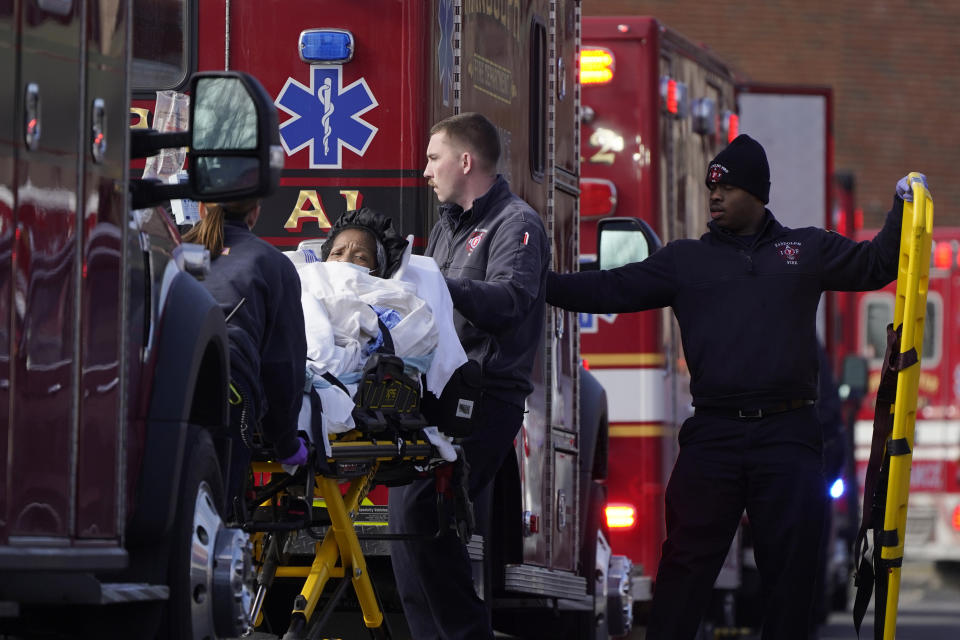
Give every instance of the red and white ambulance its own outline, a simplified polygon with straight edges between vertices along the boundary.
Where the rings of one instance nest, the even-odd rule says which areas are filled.
[[[516,193],[541,214],[552,240],[553,269],[571,271],[578,265],[578,209],[580,186],[578,53],[580,30],[580,2],[548,0],[319,0],[307,3],[294,0],[136,0],[133,8],[152,17],[134,26],[135,60],[144,72],[133,77],[141,99],[135,106],[149,119],[157,90],[183,90],[182,80],[193,69],[242,69],[257,77],[276,102],[285,164],[277,192],[266,200],[254,231],[281,249],[293,249],[302,241],[326,237],[331,221],[347,210],[367,205],[391,216],[404,234],[412,233],[420,250],[437,215],[437,203],[422,174],[430,126],[450,114],[482,111],[499,128],[503,151],[499,169]],[[603,637],[630,627],[629,568],[620,560],[611,561],[611,550],[601,533],[606,450],[606,403],[603,388],[579,368],[579,333],[575,315],[555,309],[548,314],[525,419],[514,451],[497,477],[490,502],[476,506],[492,513],[493,529],[469,545],[484,596],[492,599],[496,624],[559,628],[556,636]],[[384,520],[373,508],[360,512],[359,520]],[[167,25],[158,38],[157,23]]]

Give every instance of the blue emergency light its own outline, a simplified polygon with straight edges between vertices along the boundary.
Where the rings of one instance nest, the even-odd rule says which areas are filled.
[[[354,51],[354,38],[349,31],[338,29],[311,29],[301,32],[299,39],[299,51],[301,59],[305,62],[316,63],[341,64],[347,62],[352,58]]]

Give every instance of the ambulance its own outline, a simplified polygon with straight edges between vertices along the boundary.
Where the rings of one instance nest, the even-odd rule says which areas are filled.
[[[347,210],[368,206],[391,216],[402,233],[414,235],[414,250],[422,251],[439,207],[422,174],[430,126],[445,117],[466,111],[481,111],[499,128],[503,152],[498,169],[514,191],[541,214],[552,242],[553,269],[576,270],[579,259],[580,138],[578,65],[581,3],[574,0],[317,0],[309,3],[290,0],[134,0],[134,119],[153,124],[159,92],[184,92],[184,81],[193,70],[240,69],[257,77],[275,103],[285,164],[277,191],[266,199],[254,232],[284,251],[327,236],[332,221]],[[469,544],[479,594],[492,605],[496,627],[506,631],[583,638],[623,634],[631,627],[630,565],[608,543],[603,518],[607,446],[607,409],[603,387],[579,367],[579,325],[573,313],[549,310],[523,425],[487,499],[474,506],[490,516],[491,528]],[[385,491],[379,489],[357,515],[374,538],[383,532]],[[367,539],[365,546],[370,561],[386,551],[387,544]],[[389,564],[382,593],[389,594]]]

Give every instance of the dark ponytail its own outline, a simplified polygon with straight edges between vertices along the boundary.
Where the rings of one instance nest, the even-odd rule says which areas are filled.
[[[223,224],[224,218],[235,219],[242,219],[258,205],[258,199],[254,198],[228,203],[205,203],[206,214],[195,226],[182,236],[183,242],[200,244],[207,248],[212,260],[220,256],[223,251],[223,241],[224,237]]]

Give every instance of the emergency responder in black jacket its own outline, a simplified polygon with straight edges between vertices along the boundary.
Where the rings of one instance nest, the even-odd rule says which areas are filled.
[[[749,519],[764,593],[764,639],[808,638],[825,499],[821,454],[822,440],[814,405],[817,394],[816,310],[824,290],[873,290],[890,283],[897,275],[903,196],[910,190],[903,179],[883,228],[872,241],[858,243],[819,228],[787,229],[764,206],[769,200],[769,166],[762,146],[744,134],[719,153],[707,168],[711,222],[701,239],[674,240],[645,260],[610,270],[548,275],[547,302],[565,309],[597,313],[621,313],[671,306],[679,324],[695,411],[679,431],[680,451],[665,493],[667,535],[657,576],[647,638],[652,640],[693,638],[745,508]]]
[[[453,302],[455,327],[468,357],[482,365],[482,416],[471,435],[461,440],[469,471],[469,496],[474,500],[489,485],[506,456],[522,423],[525,397],[532,391],[531,376],[534,358],[543,335],[545,278],[549,263],[549,241],[541,218],[528,204],[510,192],[507,182],[495,172],[501,148],[496,127],[481,114],[465,113],[444,120],[432,127],[425,174],[442,204],[440,219],[431,232],[425,254],[434,257],[446,279]],[[452,530],[439,538],[396,541],[391,544],[392,562],[407,621],[414,638],[493,638],[489,611],[473,590],[471,567],[465,546]],[[438,530],[436,485],[432,478],[389,490],[390,530],[396,533],[431,535]]]
[[[233,445],[227,491],[228,500],[241,492],[250,460],[250,430],[258,425],[267,444],[272,446],[279,462],[302,465],[307,459],[306,445],[297,435],[297,420],[302,402],[305,376],[306,343],[299,276],[293,263],[276,249],[250,232],[260,212],[259,199],[250,199],[237,202],[200,205],[201,222],[184,236],[184,241],[202,244],[211,252],[211,270],[202,283],[218,303],[225,314],[230,347],[231,403],[231,433]]]

